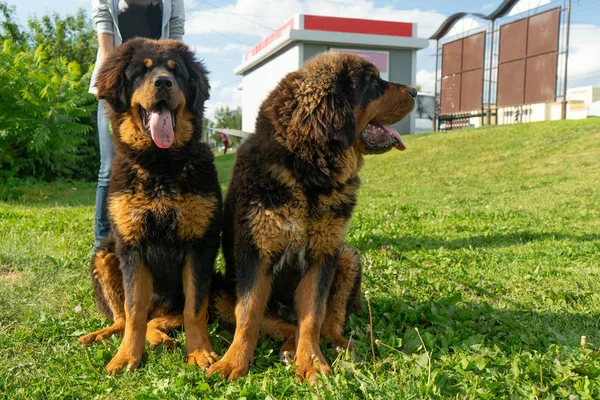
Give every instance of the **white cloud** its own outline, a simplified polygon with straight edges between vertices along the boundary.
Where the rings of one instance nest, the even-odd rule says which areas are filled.
[[[191,45],[192,50],[196,52],[200,57],[203,54],[221,54],[229,52],[244,52],[250,49],[250,46],[239,44],[228,44],[222,47],[213,47],[198,45]]]
[[[377,20],[402,21],[418,23],[418,36],[427,37],[431,35],[445,19],[445,15],[435,11],[412,9],[399,10],[391,6],[376,7],[373,1],[359,0],[340,2],[313,0],[237,0],[236,3],[218,8],[193,11],[189,11],[186,20],[186,34],[205,33],[240,34],[263,37],[269,34],[271,30],[276,29],[296,14],[302,13],[307,14],[335,16],[342,16],[350,18],[367,18]]]
[[[586,78],[595,78],[595,84],[600,86],[600,57],[597,56],[600,52],[600,26],[588,24],[572,24],[570,38],[568,68],[568,76],[570,80],[580,80]]]
[[[456,22],[456,23],[452,28],[447,34],[446,37],[450,37],[475,30],[476,30],[482,26],[478,21],[473,18],[465,17]]]
[[[484,4],[481,8],[483,10],[489,10],[493,8],[494,8],[494,4],[490,3],[488,3]]]
[[[219,91],[219,95],[221,99],[225,100],[225,99],[230,101],[228,102],[237,105],[241,105],[242,94],[242,90],[238,90],[238,88],[236,84],[221,88]]]
[[[424,93],[434,93],[434,89],[435,73],[434,71],[429,71],[424,69],[420,69],[416,75],[416,79],[417,85],[419,85],[421,90],[420,91]]]
[[[515,5],[509,13],[509,16],[513,16],[536,8],[547,4],[551,3],[551,0],[521,0]]]
[[[222,107],[229,107],[230,109],[234,109],[241,105],[242,97],[242,91],[237,89],[237,85],[233,84],[225,87],[221,87],[220,82],[215,86],[213,82],[211,82],[211,99],[206,103],[205,118],[213,119],[216,109]]]

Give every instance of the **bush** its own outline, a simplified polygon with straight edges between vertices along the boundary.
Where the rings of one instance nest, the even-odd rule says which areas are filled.
[[[90,116],[95,111],[96,102],[93,96],[87,93],[91,71],[82,74],[79,63],[61,58],[51,58],[41,45],[34,49],[20,49],[13,41],[5,40],[0,50],[0,95],[0,180],[30,176],[46,180],[60,177],[89,179],[96,174],[98,163],[97,149],[93,146],[94,130],[90,122]]]

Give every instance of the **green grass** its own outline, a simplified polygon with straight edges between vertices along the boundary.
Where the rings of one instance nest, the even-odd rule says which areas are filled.
[[[184,365],[184,335],[180,330],[173,335],[180,346],[174,352],[149,351],[139,371],[108,378],[102,368],[117,351],[120,337],[84,350],[75,341],[80,334],[107,325],[95,309],[87,267],[92,238],[94,184],[84,183],[24,184],[0,188],[0,398],[268,398],[272,399],[303,398],[416,398],[539,398],[600,399],[600,120],[587,120],[499,127],[407,137],[408,151],[368,157],[362,176],[363,185],[347,239],[360,250],[365,269],[364,288],[370,292],[375,339],[376,369],[371,352],[368,311],[351,319],[348,330],[357,347],[354,356],[325,351],[336,374],[316,388],[295,382],[292,371],[277,361],[279,342],[261,338],[248,376],[231,384]],[[231,335],[211,325],[212,341],[218,353],[223,354]],[[234,155],[215,158],[224,187],[230,176]],[[585,334],[588,345],[583,349],[579,342]]]

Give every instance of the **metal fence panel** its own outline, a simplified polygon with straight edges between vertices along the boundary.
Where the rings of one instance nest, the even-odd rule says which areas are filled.
[[[497,106],[500,107],[519,105],[523,104],[525,83],[525,60],[522,59],[506,63],[500,64],[498,70],[498,81],[497,102]]]
[[[462,73],[461,82],[460,109],[461,112],[480,110],[482,107],[483,85],[483,68],[482,68]]]
[[[455,75],[445,76],[442,78],[441,93],[441,110],[440,110],[442,114],[449,114],[458,112],[460,109],[460,98],[461,78],[461,74],[453,74]]]
[[[532,104],[539,103],[550,102],[555,101],[557,70],[557,52],[552,52],[527,59],[525,83],[525,104]]]

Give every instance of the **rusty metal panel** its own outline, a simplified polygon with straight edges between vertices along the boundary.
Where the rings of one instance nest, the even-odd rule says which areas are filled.
[[[460,73],[462,69],[462,54],[463,44],[462,39],[455,41],[451,42],[444,45],[442,49],[442,76],[453,75],[451,74]]]
[[[525,77],[525,61],[524,59],[498,65],[498,73],[497,106],[502,107],[518,105],[522,105],[524,101]]]
[[[528,21],[526,18],[501,26],[500,30],[499,53],[499,63],[503,63],[525,58],[526,56],[527,33]]]
[[[483,68],[477,69],[471,71],[463,72],[461,78],[460,111],[463,112],[481,110],[482,106],[483,88],[483,75],[484,71]]]
[[[485,31],[477,34],[469,36],[463,39],[462,67],[462,71],[468,71],[480,68],[484,68],[485,41],[486,37]]]
[[[558,51],[560,8],[556,8],[546,12],[535,15],[529,18],[529,23],[527,45],[527,56],[529,57],[551,52],[555,52]]]
[[[441,114],[450,114],[458,112],[460,109],[460,101],[461,79],[461,74],[454,74],[456,75],[445,76],[442,78],[441,91],[441,110]]]
[[[526,75],[525,96],[524,100],[525,104],[531,104],[549,102],[555,101],[557,70],[557,52],[554,52],[533,57],[527,58]]]

